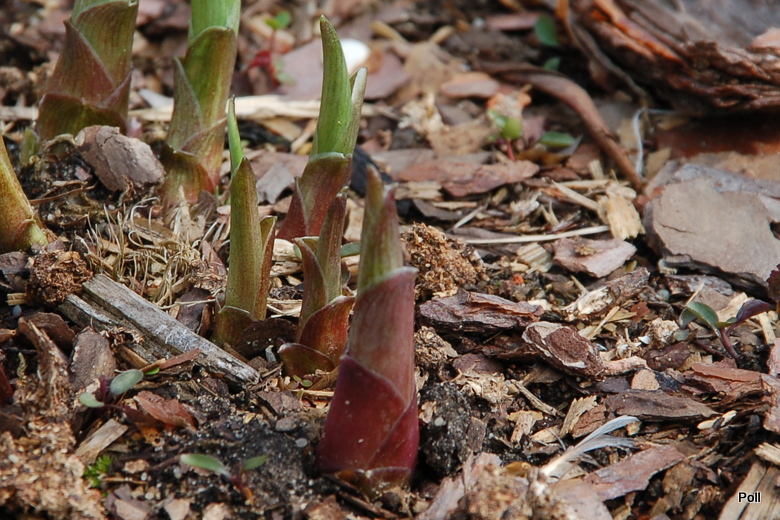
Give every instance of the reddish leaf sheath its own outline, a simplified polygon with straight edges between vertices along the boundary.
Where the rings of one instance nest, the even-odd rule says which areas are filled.
[[[419,429],[417,419],[417,394],[414,376],[414,286],[416,271],[403,265],[399,236],[399,226],[392,193],[384,188],[378,174],[370,170],[361,245],[361,262],[354,316],[346,353],[342,358],[337,382],[318,452],[318,462],[320,470],[354,482],[370,495],[379,494],[385,486],[399,484],[408,479],[414,467],[419,441]]]

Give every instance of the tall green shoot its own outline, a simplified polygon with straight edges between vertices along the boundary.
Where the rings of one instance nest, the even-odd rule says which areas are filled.
[[[231,179],[230,192],[231,198],[229,272],[223,307],[217,313],[213,341],[220,345],[233,345],[245,328],[254,322],[265,319],[266,315],[268,294],[270,289],[270,271],[272,260],[275,217],[260,218],[254,175],[250,164],[243,153],[232,99],[229,106],[228,125],[228,135],[231,163]]]
[[[240,0],[192,0],[192,15],[189,28],[188,51],[182,60],[176,59],[174,63],[174,109],[162,157],[167,174],[161,190],[164,200],[171,205],[183,198],[189,202],[195,202],[201,190],[213,193],[219,183],[219,174],[224,146],[225,108],[236,58],[237,37],[240,15]]]
[[[324,66],[322,95],[318,122],[308,163],[301,177],[297,180],[290,208],[279,232],[280,238],[291,240],[299,237],[319,235],[332,200],[348,183],[350,178],[352,155],[356,143],[366,83],[366,69],[362,68],[349,78],[342,47],[335,29],[325,17],[321,17],[320,24],[322,38]]]

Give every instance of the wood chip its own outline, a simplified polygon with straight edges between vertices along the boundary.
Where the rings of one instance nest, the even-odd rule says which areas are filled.
[[[761,378],[763,388],[767,395],[764,399],[768,402],[770,406],[764,417],[763,423],[763,427],[768,430],[775,433],[780,433],[780,381],[774,377],[762,375]]]
[[[622,266],[636,252],[636,248],[629,243],[619,239],[605,240],[592,240],[583,238],[573,239],[566,238],[556,242],[554,246],[555,254],[553,262],[573,272],[583,272],[598,278],[605,277]]]
[[[510,164],[490,164],[480,165],[462,161],[456,161],[449,159],[434,159],[413,164],[398,175],[398,181],[435,181],[441,184],[444,190],[454,197],[463,197],[468,195],[485,193],[505,184],[513,184],[518,183],[535,175],[539,170],[539,166],[529,161],[520,160]],[[444,156],[454,155],[451,151]]]
[[[85,329],[76,338],[73,354],[70,362],[71,380],[75,390],[82,390],[95,380],[102,378],[110,380],[114,375],[117,365],[115,357],[106,338],[90,329]]]
[[[543,358],[549,365],[566,373],[591,379],[597,379],[601,377],[605,369],[604,365],[595,347],[591,342],[579,335],[575,329],[560,324],[548,322],[538,322],[528,326],[523,334],[523,340]]]
[[[161,181],[165,173],[163,166],[155,156],[149,145],[135,138],[127,137],[121,134],[118,128],[109,126],[89,126],[81,131],[76,137],[77,149],[86,162],[93,167],[94,173],[105,187],[111,191],[122,191],[132,188],[142,189],[147,185],[156,184]]]
[[[585,294],[564,309],[569,315],[570,320],[578,319],[607,312],[614,307],[639,294],[647,285],[649,278],[649,272],[644,268],[638,268],[630,273],[608,282],[605,286]]]
[[[768,213],[757,194],[739,191],[729,192],[720,192],[705,179],[690,181],[665,186],[663,192],[649,203],[645,212],[645,222],[651,246],[660,251],[668,266],[724,272],[724,276],[733,283],[761,290],[766,290],[766,280],[780,257],[780,240],[776,239],[770,229]],[[739,213],[740,219],[731,218]]]
[[[522,302],[516,303],[497,296],[460,290],[455,296],[444,298],[434,298],[420,306],[420,314],[437,327],[455,331],[486,332],[495,332],[516,327],[523,327],[537,320],[543,311],[540,307]]]
[[[622,461],[596,471],[587,476],[584,481],[591,484],[601,500],[611,500],[625,495],[631,492],[645,489],[653,475],[685,459],[685,455],[672,446],[657,446],[633,455]]]
[[[619,192],[611,185],[607,188],[606,197],[599,197],[597,210],[601,220],[609,225],[612,234],[615,238],[624,239],[633,238],[645,232],[640,216],[632,201],[633,197],[628,197]]]
[[[76,454],[86,466],[94,463],[100,453],[123,435],[128,430],[128,426],[120,423],[112,418],[105,423],[97,430],[90,434],[79,446],[76,450]]]
[[[669,395],[662,391],[638,390],[628,390],[616,395],[609,396],[605,400],[606,408],[618,415],[628,415],[636,417],[644,421],[699,421],[717,414],[717,413],[705,405],[689,398]]]
[[[595,395],[573,400],[570,406],[561,428],[561,436],[565,436],[571,432],[574,426],[579,420],[582,415],[596,406],[598,397]]]

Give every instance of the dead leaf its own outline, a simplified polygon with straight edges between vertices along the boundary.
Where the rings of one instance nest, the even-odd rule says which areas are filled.
[[[511,164],[477,165],[465,162],[437,159],[415,163],[397,176],[398,181],[438,181],[444,189],[454,197],[462,197],[473,194],[485,193],[505,184],[514,184],[534,176],[539,170],[539,166],[529,161],[517,161]]]
[[[167,425],[178,427],[189,426],[194,428],[196,425],[195,419],[190,411],[177,399],[167,399],[148,391],[141,391],[133,398],[140,408],[154,418]]]
[[[440,93],[453,98],[465,98],[469,97],[484,98],[489,98],[498,92],[499,86],[499,82],[495,80],[485,73],[472,71],[457,74],[448,81],[441,85]]]
[[[383,99],[391,95],[408,82],[410,78],[406,72],[400,59],[393,53],[388,50],[384,50],[379,53],[379,58],[373,57],[381,62],[378,68],[370,68],[367,77],[366,89],[364,99],[369,101]]]
[[[433,149],[438,157],[449,157],[466,155],[480,152],[490,136],[492,131],[482,118],[450,126],[442,125],[436,128],[430,129],[426,132],[426,136]]]
[[[259,203],[266,201],[271,204],[276,203],[283,192],[294,187],[294,179],[301,176],[308,160],[305,156],[279,152],[267,152],[259,155],[250,161],[257,180],[256,185]]]

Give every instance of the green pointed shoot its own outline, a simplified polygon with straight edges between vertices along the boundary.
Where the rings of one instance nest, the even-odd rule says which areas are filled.
[[[229,469],[220,460],[215,457],[203,454],[193,453],[188,453],[180,455],[180,461],[183,463],[196,468],[204,470],[230,478],[231,474]]]
[[[318,462],[320,470],[325,473],[334,473],[355,483],[371,496],[379,495],[385,486],[401,483],[409,478],[414,467],[419,442],[417,392],[414,377],[413,333],[414,329],[414,285],[416,270],[404,266],[394,199],[391,191],[385,189],[377,172],[370,169],[361,242],[361,256],[354,316],[346,353],[342,358],[335,390],[319,447]]]
[[[192,12],[187,53],[183,60],[174,60],[174,109],[162,158],[167,173],[161,192],[164,200],[170,205],[184,197],[188,202],[195,202],[200,192],[205,190],[213,193],[219,183],[219,173],[222,157],[225,122],[225,106],[228,96],[235,62],[240,9],[240,0],[192,0]]]
[[[294,239],[301,252],[303,262],[304,286],[301,314],[299,322],[297,342],[283,345],[278,352],[284,364],[285,375],[303,377],[319,369],[329,373],[337,367],[347,341],[349,315],[355,298],[342,295],[341,258],[341,244],[346,214],[346,196],[342,193],[332,202],[318,239],[310,238]]]
[[[29,202],[15,173],[4,143],[0,136],[0,253],[18,250],[27,250],[33,244],[45,245],[49,242],[47,236]]]
[[[366,69],[362,68],[349,78],[342,47],[335,29],[325,17],[321,17],[320,22],[324,58],[323,85],[318,123],[309,160],[302,176],[297,180],[290,208],[278,235],[288,240],[305,236],[318,236],[320,232],[331,202],[348,183],[351,175],[352,154],[356,143],[366,83]]]
[[[119,127],[123,133],[126,129],[130,81],[132,42],[138,8],[138,0],[76,0],[70,20],[65,22],[66,38],[64,46],[40,103],[37,126],[41,139],[48,140],[58,135],[68,133],[74,135],[87,126],[100,124]]]
[[[270,289],[270,270],[272,262],[275,217],[260,218],[254,175],[249,162],[243,155],[234,109],[234,103],[231,99],[228,118],[228,134],[231,162],[231,198],[229,271],[224,304],[216,316],[214,342],[220,345],[233,345],[245,328],[254,322],[265,319],[268,293]]]

